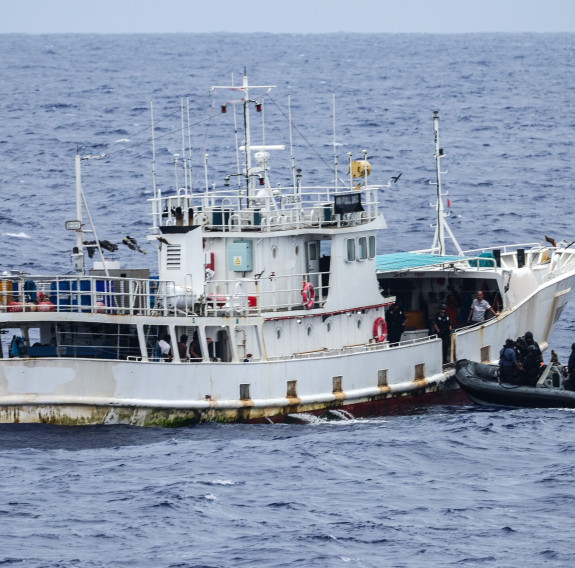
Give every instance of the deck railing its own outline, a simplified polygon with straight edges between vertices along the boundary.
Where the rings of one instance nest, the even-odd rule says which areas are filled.
[[[159,197],[151,200],[154,210],[155,226],[179,226],[204,225],[207,229],[215,231],[233,231],[246,230],[273,231],[309,227],[346,226],[366,223],[376,219],[379,213],[378,190],[381,186],[368,185],[359,189],[357,194],[362,196],[362,211],[336,214],[334,206],[334,195],[351,192],[350,188],[339,188],[337,193],[332,186],[287,188],[281,191],[268,189],[254,196],[239,195],[238,190],[225,189],[192,196],[182,191],[176,195]]]
[[[204,294],[199,296],[193,293],[191,286],[180,286],[171,281],[95,276],[42,276],[22,275],[18,277],[0,279],[0,312],[17,313],[67,312],[100,314],[162,316],[191,314],[202,315],[227,315],[231,314],[258,315],[263,312],[299,309],[310,309],[323,306],[327,298],[329,289],[329,273],[323,272],[277,276],[272,274],[256,278],[237,280],[207,281]]]
[[[311,273],[278,276],[273,274],[259,278],[225,281],[210,281],[206,283],[206,315],[220,315],[228,313],[242,313],[252,315],[258,315],[264,312],[272,312],[302,309],[310,309],[322,307],[327,299],[329,291],[329,272],[315,272]]]

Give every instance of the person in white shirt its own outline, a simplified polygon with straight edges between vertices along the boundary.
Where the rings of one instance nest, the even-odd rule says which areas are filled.
[[[492,312],[494,316],[498,316],[499,314],[493,310],[492,306],[485,300],[484,301],[483,293],[481,290],[477,292],[477,298],[473,300],[468,318],[467,319],[467,323],[475,324],[482,323],[485,319],[485,314],[488,310]]]
[[[170,340],[170,336],[166,334],[163,338],[158,341],[158,345],[161,351],[161,355],[163,359],[167,361],[171,361],[172,359]]]

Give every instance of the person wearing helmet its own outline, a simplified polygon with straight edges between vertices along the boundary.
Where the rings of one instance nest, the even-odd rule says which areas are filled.
[[[533,333],[531,331],[527,331],[524,336],[525,343],[526,343],[528,349],[531,346],[535,346],[539,357],[539,362],[543,364],[543,359],[542,352],[538,344],[534,339]]]
[[[542,368],[541,365],[541,354],[538,346],[532,344],[527,347],[527,353],[522,362],[521,384],[534,387],[536,384]]]
[[[521,364],[523,360],[527,355],[527,349],[528,347],[523,336],[517,338],[515,345],[515,349],[517,357],[518,363]]]
[[[575,391],[575,343],[573,343],[571,347],[571,351],[567,365],[568,377],[564,384],[565,389]]]
[[[440,304],[438,312],[434,320],[433,325],[434,330],[442,341],[442,346],[443,362],[444,364],[449,362],[451,342],[451,338],[452,324],[449,315],[447,315],[445,304]]]
[[[515,349],[514,350],[515,343],[513,339],[507,339],[504,345],[500,351],[500,357],[499,361],[500,375],[501,380],[508,383],[516,383],[517,372],[519,368],[517,361]]]

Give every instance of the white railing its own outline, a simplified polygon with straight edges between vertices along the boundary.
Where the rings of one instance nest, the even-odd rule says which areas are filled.
[[[439,337],[436,335],[408,339],[392,346],[387,342],[378,343],[372,340],[368,343],[357,345],[345,346],[340,348],[319,350],[272,357],[268,357],[269,361],[300,359],[306,359],[332,357],[336,357],[349,354],[400,348],[416,344],[420,344],[428,342],[437,341]]]
[[[183,287],[176,286],[173,281],[166,281],[98,276],[44,276],[24,275],[17,278],[0,278],[0,311],[15,313],[20,312],[72,312],[129,315],[165,315],[181,310],[189,312],[193,310],[195,297]]]
[[[191,286],[180,286],[171,281],[108,277],[102,276],[36,276],[26,275],[15,278],[0,278],[0,312],[69,312],[126,315],[166,316],[176,314],[221,315],[230,313],[252,315],[278,311],[319,308],[325,304],[329,290],[329,272],[309,273],[277,276],[272,274],[250,279],[207,281],[203,297],[197,297],[192,291]]]
[[[204,300],[206,308],[206,315],[219,315],[230,313],[260,314],[264,312],[271,312],[302,309],[310,309],[322,307],[327,299],[329,291],[329,272],[314,272],[312,273],[285,275],[263,275],[259,278],[236,280],[222,280],[208,281],[205,288],[206,292]]]
[[[154,214],[156,216],[155,225],[180,226],[203,225],[212,230],[225,231],[251,230],[270,231],[309,227],[336,226],[344,226],[366,223],[377,218],[379,209],[378,190],[381,186],[368,186],[360,188],[357,193],[362,195],[362,203],[363,211],[335,215],[334,210],[334,196],[343,193],[349,193],[350,189],[336,191],[332,186],[303,187],[287,188],[282,191],[270,188],[263,188],[261,194],[249,196],[240,195],[237,189],[212,190],[208,193],[189,195],[181,192],[177,195],[152,199]]]

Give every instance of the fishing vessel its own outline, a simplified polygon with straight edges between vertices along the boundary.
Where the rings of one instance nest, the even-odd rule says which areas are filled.
[[[442,188],[438,113],[434,114],[436,189],[436,229],[431,249],[378,256],[377,240],[387,226],[379,203],[383,192],[399,175],[380,185],[372,182],[367,150],[348,154],[340,166],[334,141],[333,178],[309,187],[293,156],[290,113],[290,182],[284,187],[273,180],[272,157],[287,147],[266,142],[264,103],[273,86],[251,85],[245,75],[241,85],[212,87],[212,94],[231,91],[240,97],[229,114],[226,103],[219,110],[230,133],[237,132],[236,106],[240,109],[244,136],[228,166],[211,168],[211,157],[204,155],[205,186],[193,186],[189,154],[174,158],[175,188],[160,190],[153,166],[150,228],[145,246],[157,249],[157,275],[144,268],[125,268],[111,256],[117,246],[142,247],[131,236],[118,243],[99,239],[82,186],[82,166],[90,156],[76,156],[76,216],[65,224],[76,236],[72,274],[36,275],[8,268],[0,279],[0,324],[2,344],[0,363],[0,422],[45,422],[59,424],[128,424],[144,426],[175,426],[208,422],[278,422],[323,416],[341,419],[391,413],[422,404],[454,402],[463,396],[454,379],[454,360],[465,358],[493,363],[504,340],[532,330],[543,349],[569,298],[575,281],[575,250],[566,243],[545,242],[462,251],[447,223]],[[430,323],[443,302],[455,323],[447,361],[443,361],[442,342]],[[499,315],[473,327],[466,324],[471,298],[480,289]],[[385,315],[398,302],[407,318],[400,337],[389,340]]]

